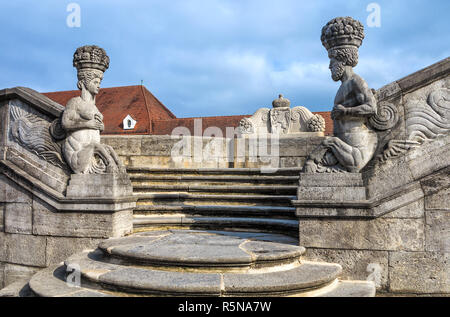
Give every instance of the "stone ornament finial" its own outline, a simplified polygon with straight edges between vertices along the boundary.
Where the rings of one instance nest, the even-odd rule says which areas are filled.
[[[325,130],[325,121],[323,117],[320,115],[316,114],[312,116],[307,122],[308,131],[315,132],[324,132]]]
[[[96,69],[105,72],[109,67],[110,60],[105,50],[95,45],[87,45],[78,48],[74,54],[73,59],[73,65],[78,71],[82,69]]]
[[[284,98],[282,94],[279,94],[279,98],[274,100],[272,103],[273,108],[290,107],[290,100],[285,98]]]

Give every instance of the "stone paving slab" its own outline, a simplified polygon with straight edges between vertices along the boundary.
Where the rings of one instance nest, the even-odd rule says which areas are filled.
[[[374,282],[362,281],[338,281],[337,286],[332,290],[323,294],[319,295],[319,297],[374,297],[376,293],[376,288]]]

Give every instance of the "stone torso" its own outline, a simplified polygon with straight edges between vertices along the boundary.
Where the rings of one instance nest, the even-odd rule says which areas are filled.
[[[356,132],[365,132],[370,130],[367,118],[355,116],[347,115],[347,116],[336,119],[334,123],[334,134],[342,134]],[[362,103],[358,101],[355,91],[355,85],[356,85],[352,79],[351,79],[342,83],[335,97],[334,105],[342,105],[347,108],[350,108],[358,106]]]
[[[100,131],[92,129],[79,129],[68,134],[68,139],[65,141],[71,143],[73,147],[78,148],[78,146],[82,147],[93,142],[100,143]],[[79,97],[77,97],[72,101],[77,103],[77,112],[81,119],[86,121],[93,120],[97,116],[102,122],[103,116],[99,111],[95,104],[83,100]],[[78,143],[80,144],[74,144],[74,142]]]
[[[334,120],[334,135],[349,145],[359,150],[364,164],[370,159],[376,147],[377,141],[377,136],[376,134],[368,123],[368,118],[363,116],[346,115]],[[359,106],[367,100],[367,96],[361,94],[357,94],[358,90],[356,86],[355,80],[352,78],[342,83],[336,95],[334,103],[336,105],[342,105],[347,108],[350,108]]]

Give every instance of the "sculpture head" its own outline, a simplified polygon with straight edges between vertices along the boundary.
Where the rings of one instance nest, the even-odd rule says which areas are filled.
[[[329,68],[330,68],[332,74],[332,78],[334,81],[338,81],[341,79],[345,69],[345,66],[355,67],[358,62],[358,50],[354,47],[349,46],[347,47],[337,47],[329,50],[328,53],[330,60],[330,64]]]
[[[341,79],[346,66],[355,67],[358,62],[358,50],[364,38],[364,27],[360,22],[349,17],[340,17],[332,20],[323,27],[322,32],[321,39],[323,46],[327,49],[330,60],[330,68],[333,80],[337,81]]]
[[[103,78],[103,74],[104,73],[99,70],[95,69],[83,69],[79,71],[78,71],[77,75],[78,79],[77,87],[81,90],[85,89],[89,91],[92,95],[97,95],[99,91],[100,85]]]
[[[98,94],[103,75],[106,70],[109,66],[109,58],[104,49],[94,45],[86,45],[88,46],[79,47],[74,54],[73,62],[73,66],[77,68],[77,72],[78,82],[77,87],[81,90],[85,89],[93,95]]]

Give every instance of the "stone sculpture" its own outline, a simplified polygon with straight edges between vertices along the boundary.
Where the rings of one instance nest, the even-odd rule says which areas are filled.
[[[342,81],[334,101],[334,105],[331,115],[334,122],[334,136],[326,138],[309,156],[304,167],[304,172],[311,173],[336,172],[359,172],[372,158],[377,147],[377,135],[370,123],[377,112],[377,101],[372,91],[361,77],[353,72],[353,68],[358,64],[358,50],[364,38],[364,28],[360,22],[349,17],[340,17],[332,20],[322,29],[321,39],[323,46],[327,49],[330,60],[330,68],[333,81]]]
[[[106,53],[102,48],[95,46],[84,46],[77,49],[74,54],[73,65],[77,69],[78,87],[81,91],[81,96],[70,99],[67,104],[61,118],[61,124],[67,135],[62,146],[64,157],[70,167],[75,174],[97,174],[123,172],[125,171],[123,164],[111,146],[100,143],[100,132],[104,130],[103,117],[97,108],[95,102],[95,98],[99,91],[100,84],[103,78],[103,74],[109,66],[109,58]]]
[[[248,118],[243,118],[240,122],[240,130],[242,134],[269,134],[286,135],[305,132],[321,132],[325,131],[325,121],[323,117],[319,115],[311,113],[306,107],[298,107],[290,108],[290,101],[280,94],[278,99],[275,99],[272,103],[273,109],[263,108],[258,109],[252,117]]]

